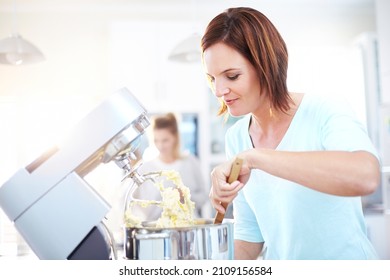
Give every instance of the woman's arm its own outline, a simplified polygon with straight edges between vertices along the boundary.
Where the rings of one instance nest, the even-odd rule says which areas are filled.
[[[215,209],[220,212],[224,213],[224,209],[220,206],[220,202],[225,202],[230,203],[248,180],[252,169],[260,169],[270,174],[299,184],[324,193],[341,196],[360,196],[367,195],[375,191],[380,181],[380,167],[377,158],[368,152],[362,151],[349,152],[341,151],[320,151],[298,152],[279,151],[264,149],[251,149],[236,155],[244,160],[240,175],[238,181],[228,184],[226,181],[229,175],[230,169],[233,161],[226,162],[213,169],[212,176],[212,188],[210,192],[211,201]]]
[[[341,196],[360,196],[367,195],[375,191],[380,181],[380,167],[377,158],[369,152],[363,151],[348,152],[340,151],[292,152],[258,149],[254,149],[245,152],[241,155],[245,158],[250,169],[260,169],[275,176],[292,181],[318,191],[329,194]]]
[[[234,243],[234,259],[241,260],[254,260],[258,258],[261,252],[263,247],[263,243],[258,243],[248,242],[240,240],[235,240]]]

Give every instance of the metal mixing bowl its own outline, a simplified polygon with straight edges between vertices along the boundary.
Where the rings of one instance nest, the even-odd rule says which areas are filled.
[[[156,228],[152,222],[144,223],[142,228],[125,227],[124,232],[124,254],[126,259],[137,260],[156,260],[160,259],[171,260],[187,260],[192,259],[199,260],[214,259],[212,260],[227,259],[233,259],[234,254],[233,237],[233,220],[225,219],[222,224],[214,224],[212,219],[197,219],[195,225],[187,227],[167,228]]]

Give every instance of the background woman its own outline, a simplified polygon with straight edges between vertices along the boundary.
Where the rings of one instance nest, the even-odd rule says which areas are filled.
[[[181,150],[179,129],[177,119],[173,113],[166,113],[168,114],[157,116],[152,119],[153,138],[154,144],[159,153],[157,157],[149,161],[143,163],[138,170],[140,174],[156,171],[167,170],[175,170],[179,172],[183,182],[190,190],[191,196],[191,200],[195,202],[195,217],[202,217],[202,209],[205,204],[209,203],[207,187],[201,170],[199,160],[193,155],[189,153],[184,154]],[[147,199],[154,199],[159,200],[162,198],[154,185],[150,184],[145,184],[142,188],[138,188],[135,194],[138,198]],[[147,220],[155,220],[160,217],[161,208],[151,206],[143,210]]]

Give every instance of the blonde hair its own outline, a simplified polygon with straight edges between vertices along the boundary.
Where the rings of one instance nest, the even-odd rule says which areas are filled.
[[[167,114],[154,117],[153,120],[153,131],[159,129],[167,129],[176,139],[176,141],[174,149],[174,157],[177,159],[181,157],[180,146],[180,138],[177,120],[174,114],[172,113],[167,113]]]

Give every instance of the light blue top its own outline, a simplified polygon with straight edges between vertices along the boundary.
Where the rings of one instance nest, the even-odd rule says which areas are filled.
[[[264,259],[377,259],[377,254],[366,236],[366,228],[360,197],[343,197],[325,194],[308,188],[284,179],[273,176],[260,170],[252,170],[250,179],[233,202],[235,225],[234,238],[250,242],[265,242],[266,250]],[[337,103],[323,97],[306,94],[303,99],[284,137],[276,150],[298,151],[339,150],[348,151],[365,150],[378,156],[364,128],[345,104]],[[241,151],[253,148],[248,131],[250,120],[250,114],[235,123],[228,131],[226,135],[226,151],[229,159]]]

